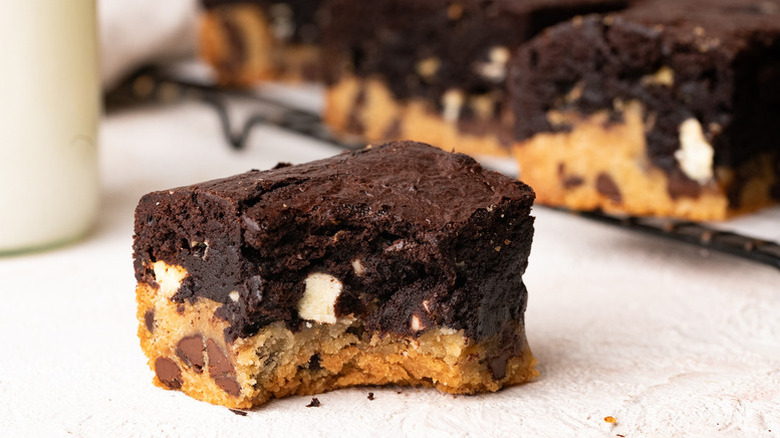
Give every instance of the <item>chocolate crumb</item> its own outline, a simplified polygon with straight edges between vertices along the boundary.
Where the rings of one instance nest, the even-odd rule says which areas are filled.
[[[372,401],[375,400],[374,394],[373,392],[369,392],[368,395],[367,399]]]
[[[229,411],[237,415],[242,416],[247,416],[247,412],[229,408]]]
[[[315,397],[311,399],[311,402],[305,407],[320,407],[321,405],[320,400],[319,402],[318,398]]]

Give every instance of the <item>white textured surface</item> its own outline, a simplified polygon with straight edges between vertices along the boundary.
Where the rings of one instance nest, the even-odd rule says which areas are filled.
[[[216,118],[208,107],[192,104],[165,108],[146,108],[112,115],[104,122],[101,145],[104,195],[99,225],[85,241],[58,250],[0,259],[0,297],[5,305],[0,321],[0,437],[35,436],[304,436],[491,436],[780,436],[780,271],[711,252],[706,258],[695,248],[636,235],[545,209],[537,209],[537,231],[526,279],[530,295],[527,317],[528,340],[538,359],[541,376],[534,382],[490,395],[453,397],[430,390],[393,388],[344,390],[320,395],[321,408],[306,408],[311,397],[295,397],[273,402],[244,416],[156,387],[137,342],[131,258],[132,213],[138,198],[146,192],[232,174],[252,168],[268,168],[280,160],[299,162],[328,155],[336,151],[270,128],[255,131],[248,151],[236,154],[220,143]],[[778,235],[777,221],[758,221],[759,233]],[[617,418],[615,426],[603,421],[606,416]],[[374,392],[376,400],[367,400],[368,391]]]

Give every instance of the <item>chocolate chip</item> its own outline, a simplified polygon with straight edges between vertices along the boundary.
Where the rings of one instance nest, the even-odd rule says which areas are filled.
[[[374,394],[373,392],[369,392],[368,395],[367,399],[372,401],[375,400]]]
[[[308,82],[315,82],[323,75],[320,64],[317,62],[305,62],[301,67],[301,74],[304,80]]]
[[[321,405],[320,400],[319,402],[318,398],[315,397],[311,399],[311,402],[305,407],[320,407]]]
[[[680,170],[674,169],[667,174],[667,191],[671,198],[675,200],[681,197],[698,198],[701,194],[701,185],[697,182],[689,178]],[[738,198],[739,189],[730,193],[731,197]],[[730,199],[730,201],[735,202],[731,205],[738,206],[739,203],[737,199]],[[739,185],[742,181],[738,181],[735,186]]]
[[[563,178],[562,183],[563,187],[568,190],[568,189],[572,189],[580,186],[584,184],[584,178],[577,176],[574,175]]]
[[[488,366],[490,371],[492,375],[495,380],[499,380],[503,379],[506,375],[506,366],[511,352],[504,352],[497,356],[488,359]]]
[[[401,118],[396,117],[387,128],[384,134],[384,140],[400,140],[402,132],[401,129]]]
[[[180,370],[176,363],[170,359],[163,357],[158,357],[155,362],[155,373],[160,381],[171,389],[180,389],[182,384]]]
[[[240,386],[234,377],[231,376],[215,377],[214,380],[215,384],[222,389],[230,395],[236,397],[240,395],[241,391]]]
[[[232,364],[225,353],[213,339],[209,338],[206,342],[206,350],[209,360],[209,366],[208,364],[209,373],[212,377],[216,377],[234,373],[234,369]]]
[[[314,371],[316,371],[322,369],[320,362],[320,358],[318,354],[314,354],[310,359],[308,363],[308,369]]]
[[[348,117],[346,129],[350,134],[355,134],[359,135],[364,133],[365,127],[360,117],[363,112],[362,110],[366,102],[366,90],[364,86],[361,86],[358,91],[355,97],[354,102]]]
[[[197,373],[201,373],[205,365],[204,351],[203,344],[203,339],[202,335],[198,334],[181,339],[177,345],[176,352],[177,356],[188,366],[193,368]]]
[[[145,325],[147,329],[150,332],[154,332],[155,314],[154,308],[151,309],[147,310],[144,315],[144,319]]]
[[[622,200],[622,196],[619,188],[611,176],[603,172],[598,174],[596,182],[596,188],[599,193],[605,196],[611,200],[616,203],[620,203]]]

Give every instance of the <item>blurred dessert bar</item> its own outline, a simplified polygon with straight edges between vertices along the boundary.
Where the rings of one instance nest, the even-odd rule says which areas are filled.
[[[517,144],[515,151],[524,181],[535,188],[540,203],[587,210],[597,208],[618,213],[683,217],[695,220],[719,220],[740,212],[751,211],[780,200],[780,0],[644,0],[621,12],[577,18],[551,28],[525,46],[511,61],[510,88]]]
[[[278,1],[256,0],[202,0],[203,9],[200,32],[200,49],[202,57],[214,70],[221,85],[246,86],[267,80],[312,81],[320,78],[319,27],[317,23],[317,13],[321,0],[292,0]]]
[[[609,11],[624,7],[627,0],[562,0],[492,1],[470,0],[457,1],[431,0],[336,0],[325,3],[322,16],[324,71],[327,88],[326,122],[337,134],[358,136],[370,142],[397,139],[410,139],[453,147],[456,151],[474,154],[508,155],[512,140],[511,118],[504,114],[507,68],[516,47],[546,27],[584,13]]]
[[[526,342],[524,321],[527,293],[522,277],[527,266],[533,233],[533,190],[519,181],[481,167],[473,159],[414,142],[398,142],[338,155],[321,161],[260,171],[146,195],[140,200],[135,217],[134,255],[140,341],[159,386],[180,390],[195,398],[231,407],[251,407],[289,394],[310,394],[347,386],[393,384],[430,386],[449,393],[491,392],[535,377],[534,360]]]

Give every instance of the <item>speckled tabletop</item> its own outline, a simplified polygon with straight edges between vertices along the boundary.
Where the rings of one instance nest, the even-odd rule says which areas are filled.
[[[83,436],[94,437],[155,436],[427,436],[780,436],[780,271],[762,265],[605,226],[559,212],[536,207],[536,234],[526,280],[530,295],[526,317],[529,342],[537,358],[540,377],[533,382],[489,395],[456,397],[431,390],[390,387],[349,389],[318,395],[321,407],[306,407],[312,397],[293,397],[276,401],[242,415],[155,387],[137,341],[131,257],[132,215],[137,201],[143,193],[274,165],[278,161],[301,162],[334,154],[337,150],[274,128],[257,128],[243,153],[232,152],[221,141],[216,117],[211,109],[195,102],[162,107],[143,107],[110,114],[102,125],[103,208],[97,225],[88,238],[64,248],[0,259],[0,294],[5,310],[0,318],[0,436]],[[734,224],[780,241],[780,211],[776,209]]]

